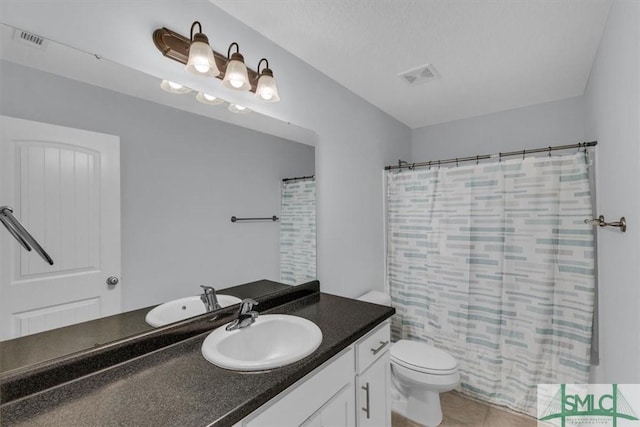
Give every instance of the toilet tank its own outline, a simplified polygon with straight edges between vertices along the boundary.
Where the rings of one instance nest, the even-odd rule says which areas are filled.
[[[355,299],[368,302],[387,306],[391,306],[391,299],[389,295],[383,292],[377,291],[370,291]]]

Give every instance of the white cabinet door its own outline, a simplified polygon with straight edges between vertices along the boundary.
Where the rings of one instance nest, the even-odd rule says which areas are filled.
[[[350,427],[355,426],[354,402],[353,385],[349,384],[338,393],[320,410],[320,427]]]
[[[316,412],[304,422],[299,427],[350,427],[355,426],[355,414],[354,409],[355,401],[353,391],[353,384],[350,383],[337,393]]]
[[[301,427],[322,427],[321,412],[316,412],[318,413],[315,413],[308,419],[299,426]]]
[[[357,377],[357,399],[358,427],[387,427],[391,425],[390,390],[390,368],[389,351],[386,351],[380,358]]]
[[[323,421],[323,411],[327,408],[326,420],[338,420],[336,426],[341,426],[339,419],[346,419],[348,426],[355,426],[353,382],[354,383],[353,369],[355,362],[353,347],[349,347],[339,355],[327,362],[284,392],[243,420],[243,426],[248,427],[297,427],[302,425],[317,427],[321,425],[335,427]],[[345,415],[347,408],[350,412]],[[342,392],[348,390],[347,394]]]
[[[16,216],[54,260],[54,265],[46,264],[36,253],[23,250],[4,228],[0,226],[0,341],[117,313],[121,310],[121,284],[110,286],[105,282],[109,276],[120,277],[120,176],[119,137],[42,123],[0,116],[0,206],[12,206]]]

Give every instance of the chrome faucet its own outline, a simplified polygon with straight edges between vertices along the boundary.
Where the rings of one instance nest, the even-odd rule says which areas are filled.
[[[254,323],[259,314],[258,312],[252,310],[254,306],[259,304],[255,300],[248,298],[243,300],[240,304],[240,308],[238,318],[225,327],[227,331],[231,331],[244,328],[249,326]]]
[[[214,287],[200,285],[200,287],[204,289],[204,292],[200,296],[201,301],[205,304],[206,312],[210,312],[216,309],[222,308],[218,301]]]

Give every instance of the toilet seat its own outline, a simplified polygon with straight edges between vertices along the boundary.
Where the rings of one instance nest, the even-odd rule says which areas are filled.
[[[449,370],[444,370],[432,369],[424,367],[413,365],[397,359],[392,358],[391,362],[410,370],[419,373],[427,374],[437,376],[439,375],[444,376],[453,374],[457,372],[457,367]]]
[[[418,372],[434,375],[449,375],[457,371],[457,363],[455,359],[445,351],[436,348],[426,343],[406,340],[400,340],[392,346],[390,351],[391,361],[407,369]]]

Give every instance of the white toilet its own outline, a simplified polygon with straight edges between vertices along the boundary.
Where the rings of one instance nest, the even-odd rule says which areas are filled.
[[[429,427],[438,426],[442,420],[442,414],[439,394],[453,389],[460,383],[460,375],[458,371],[457,362],[450,354],[423,342],[404,340],[399,340],[391,346],[390,352],[393,392],[399,393],[406,402],[406,409],[398,407],[394,398],[394,409],[411,420]],[[387,294],[376,291],[370,291],[357,299],[378,304],[391,306],[391,299]]]

